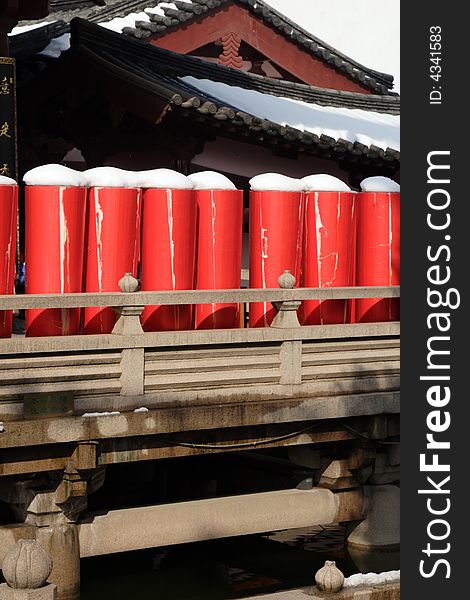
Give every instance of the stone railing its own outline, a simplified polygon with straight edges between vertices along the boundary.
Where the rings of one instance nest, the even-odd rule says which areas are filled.
[[[276,397],[321,397],[339,394],[363,394],[376,391],[396,391],[398,387],[399,322],[332,325],[300,326],[296,311],[303,299],[399,298],[399,287],[293,288],[294,277],[284,274],[280,279],[281,288],[160,292],[133,292],[0,296],[0,309],[65,308],[100,306],[112,306],[119,315],[112,334],[27,338],[20,336],[0,340],[0,421],[15,420],[29,415],[38,416],[41,411],[72,415],[94,412],[132,410],[143,405],[152,409],[164,401],[217,402],[221,400],[261,400]],[[270,327],[209,330],[143,332],[139,317],[146,305],[272,302],[278,311]],[[128,279],[120,284],[122,289],[137,289],[137,282]]]

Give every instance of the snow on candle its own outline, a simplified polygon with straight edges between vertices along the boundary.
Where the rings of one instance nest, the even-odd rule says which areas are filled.
[[[74,187],[82,187],[86,186],[86,180],[83,173],[71,169],[63,165],[55,164],[46,164],[32,169],[25,174],[22,181],[27,185],[32,186],[51,186]]]
[[[139,187],[134,182],[134,176],[128,171],[114,167],[108,166],[98,167],[89,169],[83,172],[87,187],[127,188]]]
[[[149,170],[136,172],[128,172],[128,176],[134,180],[134,187],[160,189],[193,189],[193,182],[186,176],[174,170],[163,168]]]
[[[263,173],[265,174],[260,174],[250,179],[249,183],[252,191],[277,191],[300,192],[304,190],[304,183],[300,180],[276,173]]]
[[[0,185],[17,185],[17,181],[9,177],[4,176],[0,176]]]
[[[234,190],[237,188],[230,179],[219,173],[212,171],[203,171],[189,175],[188,178],[194,185],[194,189],[199,190]]]
[[[393,180],[387,177],[381,176],[373,176],[375,177],[370,177],[363,180],[360,185],[362,191],[367,192],[387,192],[391,193],[396,192],[400,192],[400,185]]]
[[[342,192],[351,191],[350,187],[339,178],[326,174],[312,174],[301,179],[304,185],[304,191],[335,191]]]

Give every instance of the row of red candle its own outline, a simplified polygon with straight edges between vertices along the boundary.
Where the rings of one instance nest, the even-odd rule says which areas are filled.
[[[26,293],[102,292],[118,290],[117,282],[125,271],[135,274],[140,260],[142,290],[227,289],[239,287],[242,247],[242,192],[229,190],[143,190],[118,188],[67,188],[56,186],[27,186],[26,191]],[[250,205],[250,287],[277,287],[278,275],[288,268],[303,286],[397,285],[399,277],[399,193],[311,192],[251,192]],[[240,322],[238,304],[147,307],[142,316],[143,328],[148,331],[176,329],[238,327]],[[109,333],[114,325],[116,315],[111,308],[86,308],[81,315],[80,309],[27,311],[27,335],[64,335],[78,333]],[[346,301],[304,302],[299,313],[302,324],[332,323],[398,319],[396,300],[356,301],[355,316],[351,311],[352,303]],[[2,186],[0,249],[15,248],[16,214],[16,186]],[[250,307],[250,326],[268,326],[275,314],[271,304],[253,303]],[[13,293],[14,256],[5,250],[4,273],[5,293]],[[9,336],[11,331],[11,311],[0,311],[0,335]],[[356,230],[359,234],[356,255]]]

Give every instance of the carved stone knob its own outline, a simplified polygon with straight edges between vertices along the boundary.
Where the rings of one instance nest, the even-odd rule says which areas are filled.
[[[6,555],[3,561],[2,569],[4,578],[9,586],[14,589],[36,589],[44,586],[52,570],[52,563],[51,559],[40,543],[35,540],[22,539],[18,541],[14,547]]]
[[[329,561],[327,560],[324,566],[318,570],[315,576],[315,581],[319,589],[327,593],[334,593],[339,591],[343,587],[344,581],[344,575],[336,566],[335,561]]]
[[[139,286],[138,280],[134,277],[133,277],[132,273],[125,273],[125,275],[119,280],[118,285],[120,289],[123,293],[132,293],[137,291]]]
[[[278,279],[278,282],[279,286],[283,289],[293,289],[296,283],[296,278],[291,274],[290,270],[285,270],[283,274],[282,273]]]

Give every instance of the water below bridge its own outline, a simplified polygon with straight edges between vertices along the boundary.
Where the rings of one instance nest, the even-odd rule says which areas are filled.
[[[380,551],[368,552],[345,548],[344,530],[341,526],[332,525],[323,527],[233,538],[92,558],[82,560],[82,589],[81,600],[118,600],[126,598],[141,600],[160,598],[166,600],[223,600],[236,599],[258,594],[311,585],[316,571],[327,560],[335,560],[346,576],[359,572],[378,572],[399,569],[399,551]]]

